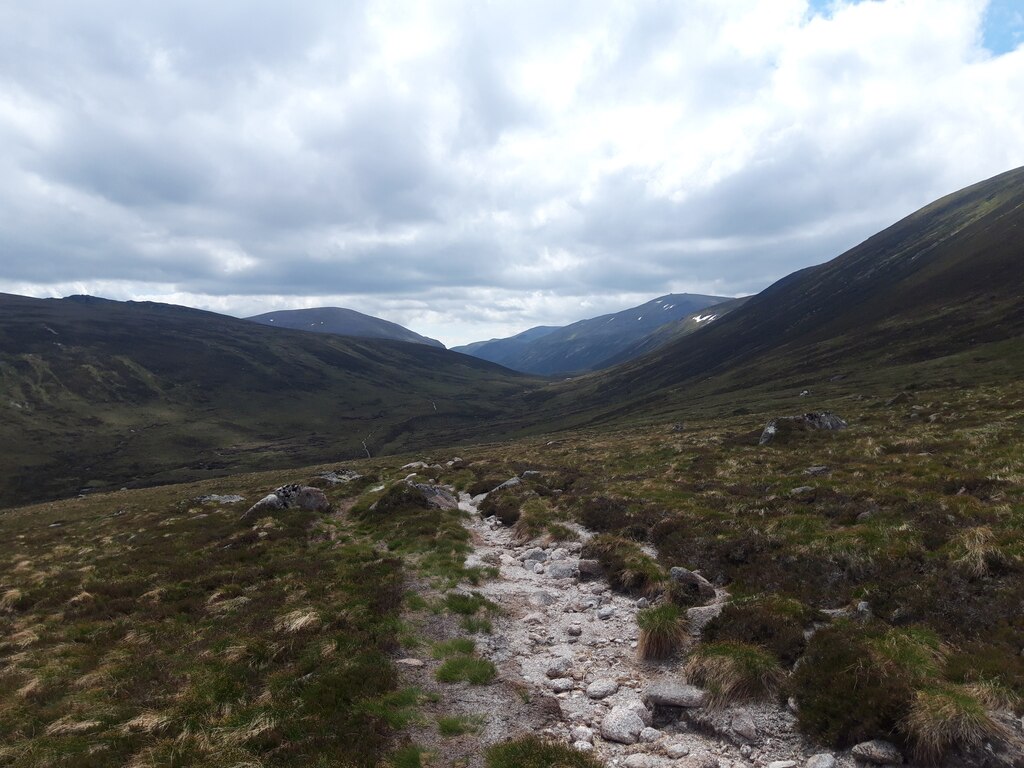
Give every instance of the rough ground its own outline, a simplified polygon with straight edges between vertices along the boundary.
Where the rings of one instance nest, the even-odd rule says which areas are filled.
[[[471,514],[467,524],[475,547],[466,564],[498,566],[500,575],[477,589],[503,609],[493,634],[478,637],[477,649],[498,666],[500,682],[482,689],[450,691],[457,710],[475,713],[491,725],[475,738],[477,744],[538,730],[538,723],[548,723],[540,731],[565,743],[590,741],[594,754],[612,766],[706,766],[710,768],[768,766],[777,761],[795,761],[793,765],[804,766],[809,758],[824,751],[807,743],[796,731],[793,714],[772,704],[747,706],[722,711],[658,709],[644,735],[649,741],[626,746],[601,737],[601,722],[613,707],[641,700],[649,683],[665,679],[681,680],[678,661],[655,664],[639,662],[636,657],[638,600],[612,592],[603,580],[582,582],[576,577],[554,579],[549,572],[555,561],[578,565],[581,542],[518,542],[513,531],[492,518],[483,521],[476,507],[483,497],[470,498],[463,493],[459,505]],[[524,567],[520,556],[540,545],[548,556],[539,573]],[[614,681],[615,692],[599,700],[587,695],[587,687],[596,681]],[[519,688],[530,701],[525,719],[522,697],[508,695]],[[850,756],[836,755],[838,766],[854,766]],[[576,528],[582,541],[590,535],[586,530]],[[560,663],[565,670],[557,672],[551,667]]]

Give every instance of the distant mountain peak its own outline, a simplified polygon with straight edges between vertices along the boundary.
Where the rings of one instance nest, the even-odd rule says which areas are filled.
[[[245,319],[265,325],[289,329],[354,337],[386,339],[417,343],[440,348],[445,348],[441,342],[421,335],[396,323],[341,307],[321,307],[317,308],[290,310],[281,310],[253,316]]]

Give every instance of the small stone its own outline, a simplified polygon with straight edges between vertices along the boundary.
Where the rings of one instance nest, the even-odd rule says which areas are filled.
[[[805,768],[836,768],[837,764],[836,758],[831,753],[819,753],[809,758],[805,764]]]
[[[776,760],[778,761],[773,761],[768,764],[767,768],[796,768],[797,764],[795,760]]]
[[[564,560],[568,557],[568,553],[566,549],[562,548],[557,548],[549,555],[549,560],[556,561]]]
[[[739,749],[740,755],[745,758],[749,758],[753,753],[753,749],[750,745],[744,744]]]
[[[589,699],[599,700],[605,698],[617,692],[619,688],[618,682],[612,679],[599,679],[590,683],[586,689],[586,694]]]
[[[544,591],[538,591],[533,593],[532,593],[529,599],[532,605],[545,607],[553,605],[557,599],[555,595]]]
[[[574,686],[574,681],[570,678],[556,678],[548,681],[548,687],[556,693],[560,693],[570,691]]]
[[[691,632],[695,633],[699,633],[708,623],[721,614],[725,604],[719,603],[709,605],[692,607],[687,610],[687,619]]]
[[[607,620],[613,617],[615,612],[614,607],[610,606],[604,606],[598,609],[597,615],[600,620]]]
[[[584,726],[576,726],[571,729],[570,733],[571,739],[575,742],[583,741],[593,743],[594,732],[591,728]]]
[[[661,731],[651,727],[645,727],[640,733],[639,737],[641,742],[646,743],[653,743],[659,740],[662,736]]]
[[[577,637],[581,636],[583,631],[582,626],[577,624],[574,624],[567,627],[566,632],[570,637]]]
[[[650,603],[648,599],[641,597],[636,602],[636,607],[641,610],[645,609],[649,607]]]
[[[542,563],[536,562],[532,569],[535,574],[544,574],[544,567]]]
[[[745,710],[741,710],[733,715],[731,721],[731,729],[736,735],[753,742],[757,737],[757,727],[750,713]]]
[[[675,707],[698,708],[704,706],[706,699],[706,693],[701,689],[673,679],[664,679],[650,683],[643,691],[643,698],[645,703],[651,706],[670,706]]]
[[[401,659],[397,659],[395,663],[403,666],[416,668],[424,666],[424,661],[414,658],[405,658]]]
[[[537,625],[544,623],[545,619],[544,614],[537,612],[533,612],[526,615],[522,620],[524,624]]]
[[[551,562],[548,566],[547,571],[549,576],[553,579],[564,579],[575,578],[578,574],[578,567],[570,562],[563,559]]]
[[[699,573],[682,567],[677,566],[670,569],[670,576],[673,581],[686,588],[701,600],[709,601],[715,598],[716,592],[714,586]]]
[[[539,561],[543,561],[547,560],[547,554],[541,547],[532,547],[519,556],[519,559],[523,561],[532,560]]]
[[[811,466],[804,470],[804,474],[811,476],[820,476],[826,474],[830,471],[828,466],[821,465],[817,465],[815,466]]]
[[[556,658],[546,669],[546,676],[551,679],[562,678],[566,677],[569,673],[572,665],[571,659],[566,657]]]
[[[670,744],[665,747],[665,752],[668,757],[674,759],[678,759],[689,755],[689,748],[683,744],[673,743],[675,744]]]
[[[656,768],[656,763],[649,755],[641,754],[634,754],[626,758],[622,764],[626,768]]]
[[[593,751],[594,747],[592,743],[588,741],[576,741],[573,745],[574,749],[580,752],[586,752]]]
[[[790,490],[790,497],[806,497],[814,494],[815,488],[811,486],[801,486]]]
[[[903,756],[899,749],[892,743],[877,739],[860,743],[854,746],[851,751],[854,757],[862,761],[876,765],[897,765],[903,763]]]
[[[583,581],[588,581],[598,579],[603,576],[604,570],[599,561],[591,559],[579,559],[578,564],[579,578]]]

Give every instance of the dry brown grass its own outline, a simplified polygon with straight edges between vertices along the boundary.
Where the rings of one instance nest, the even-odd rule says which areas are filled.
[[[738,702],[768,699],[776,695],[786,676],[779,663],[771,653],[760,647],[740,642],[727,641],[703,645],[695,651],[685,666],[685,673],[688,679],[707,690],[712,707],[722,707]]]
[[[902,727],[914,745],[915,758],[926,763],[938,763],[951,749],[980,747],[984,742],[994,740],[1003,741],[1011,738],[1011,731],[988,712],[982,701],[968,687],[948,685],[917,692]]]

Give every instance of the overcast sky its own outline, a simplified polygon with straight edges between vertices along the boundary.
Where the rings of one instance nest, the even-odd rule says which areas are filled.
[[[302,306],[345,306],[393,320],[452,345],[618,310],[671,291],[739,295],[755,292],[795,269],[827,260],[936,197],[1024,163],[1024,0],[889,0],[853,3],[786,0],[335,2],[32,0],[0,0],[0,291],[39,296],[82,294],[176,302],[241,315]]]

